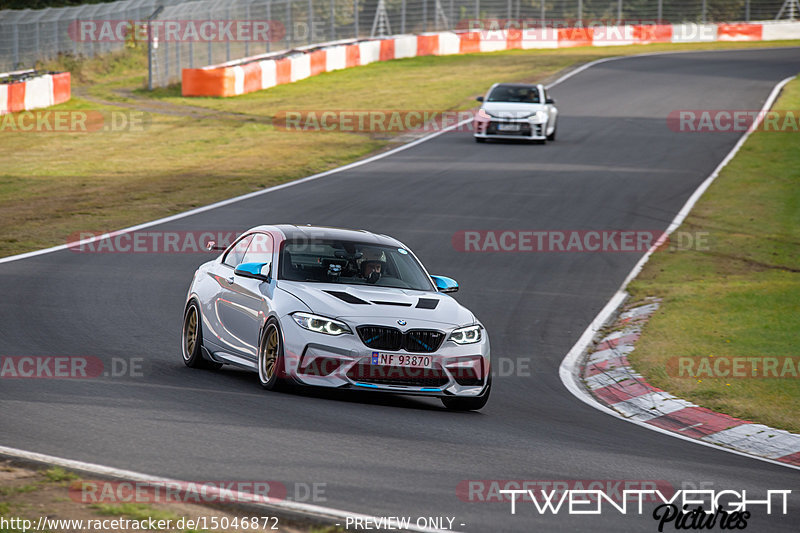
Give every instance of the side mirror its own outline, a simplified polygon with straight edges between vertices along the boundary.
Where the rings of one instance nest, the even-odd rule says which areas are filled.
[[[238,265],[235,269],[233,274],[245,277],[255,279],[262,281],[270,281],[271,267],[271,262],[261,263],[254,263],[243,263]],[[266,271],[266,274],[262,273]]]
[[[555,100],[551,98],[547,98],[545,103],[555,105]]]
[[[479,96],[475,99],[479,102],[484,102],[484,98],[483,96]]]
[[[448,277],[435,275],[431,275],[431,279],[432,279],[439,292],[446,293],[457,292],[459,288],[458,283],[453,279]]]

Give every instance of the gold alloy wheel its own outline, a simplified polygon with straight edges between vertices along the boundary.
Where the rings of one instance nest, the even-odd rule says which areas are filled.
[[[194,353],[197,341],[198,331],[197,327],[198,325],[198,317],[196,308],[194,306],[190,306],[187,315],[184,326],[184,359],[188,360]]]
[[[262,379],[265,383],[271,380],[275,372],[278,355],[279,344],[278,331],[274,325],[270,325],[268,328],[265,341],[262,348],[261,367],[261,371]]]

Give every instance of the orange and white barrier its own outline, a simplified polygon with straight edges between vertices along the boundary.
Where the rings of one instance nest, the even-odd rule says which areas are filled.
[[[673,26],[669,24],[657,24],[655,25],[634,25],[634,41],[638,44],[667,43],[672,42],[673,36]]]
[[[69,71],[63,73],[45,74],[6,84],[0,84],[0,115],[4,114],[48,107],[68,101],[71,97],[71,79]]]
[[[382,39],[334,43],[304,50],[296,50],[278,55],[247,58],[237,62],[194,69],[184,69],[182,75],[182,95],[187,96],[234,96],[293,82],[322,73],[381,61],[430,55],[444,55],[489,52],[514,49],[536,49],[593,46],[613,46],[637,44],[800,39],[800,23],[790,22],[760,23],[672,24],[571,27],[544,27],[472,30],[460,32],[443,32],[414,35],[400,35]]]
[[[762,36],[763,26],[759,24],[718,24],[718,29],[717,40],[722,41],[762,41]]]
[[[800,22],[782,22],[780,23],[766,23],[762,24],[762,40],[766,41],[777,40],[797,39],[800,34]]]

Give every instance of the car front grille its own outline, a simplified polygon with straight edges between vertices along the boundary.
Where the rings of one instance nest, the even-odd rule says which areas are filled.
[[[406,333],[404,347],[406,351],[413,352],[419,352],[424,353],[435,352],[441,345],[444,339],[444,333],[432,330],[411,330]]]
[[[376,326],[362,326],[357,328],[358,333],[363,343],[368,347],[381,350],[391,350],[395,351],[401,349],[403,344],[403,333],[399,330],[395,328]]]
[[[439,369],[392,367],[383,365],[373,365],[365,363],[360,363],[353,366],[347,373],[348,378],[354,381],[376,384],[424,387],[441,387],[447,384],[449,380],[443,370]]]
[[[396,328],[380,326],[361,326],[356,329],[364,345],[374,349],[395,351],[403,349],[413,353],[429,353],[437,351],[445,339],[445,334],[435,330],[411,330],[405,333]]]
[[[523,136],[531,137],[531,126],[528,122],[520,123],[520,129],[517,131],[498,131],[498,124],[503,124],[500,122],[491,121],[488,125],[486,130],[486,134],[493,135]]]

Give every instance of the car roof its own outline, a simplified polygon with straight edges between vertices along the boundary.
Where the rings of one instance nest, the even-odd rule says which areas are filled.
[[[320,239],[341,240],[392,246],[405,246],[399,241],[386,235],[373,233],[366,230],[357,230],[342,228],[323,226],[280,224],[275,225],[253,227],[250,231],[263,231],[278,230],[283,234],[286,240]]]
[[[538,88],[540,84],[535,84],[513,83],[498,83],[493,86],[494,87],[503,86],[503,87],[526,88]]]

